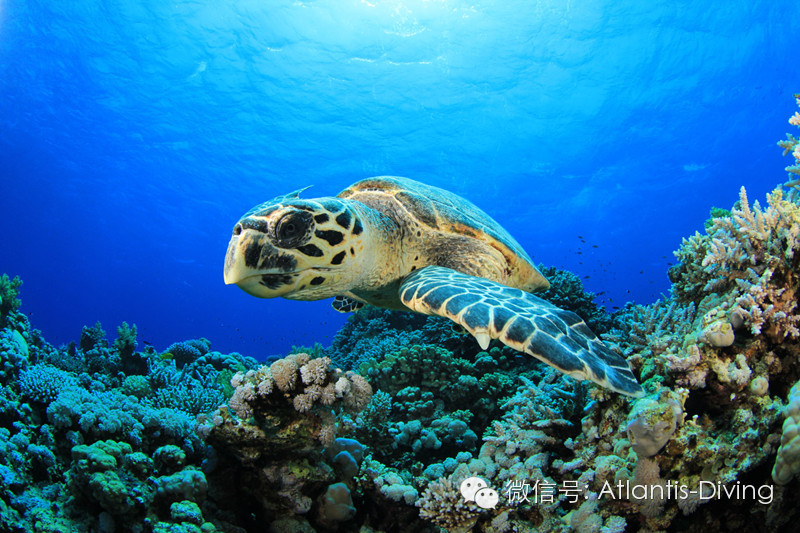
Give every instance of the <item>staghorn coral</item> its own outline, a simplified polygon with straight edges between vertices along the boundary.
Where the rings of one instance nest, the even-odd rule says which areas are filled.
[[[181,370],[177,369],[175,361],[171,359],[167,360],[153,357],[148,360],[148,380],[152,393],[147,396],[145,403],[154,407],[176,409],[195,415],[212,411],[224,403],[223,385],[219,381],[220,373],[209,364],[197,365],[193,363],[185,365]]]

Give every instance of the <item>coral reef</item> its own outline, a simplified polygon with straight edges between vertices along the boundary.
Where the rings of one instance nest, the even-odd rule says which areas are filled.
[[[289,515],[297,523],[328,527],[349,520],[356,514],[349,488],[363,458],[363,446],[351,439],[336,439],[337,432],[346,432],[352,425],[352,418],[370,402],[373,389],[361,375],[332,368],[329,357],[311,358],[308,354],[296,353],[275,361],[270,365],[235,374],[230,381],[235,390],[226,405],[199,419],[198,431],[217,452],[212,481],[226,486],[228,491],[224,498],[233,502],[249,502],[244,511],[245,516],[255,512],[263,520],[271,521]],[[230,479],[247,480],[243,485],[229,486]]]
[[[255,367],[255,361],[235,354],[210,353],[181,374],[171,361],[162,361],[154,351],[136,352],[136,328],[124,324],[117,329],[118,339],[110,346],[100,323],[83,329],[79,343],[57,349],[46,343],[39,332],[32,329],[20,309],[17,291],[22,283],[9,281],[6,275],[2,295],[6,302],[17,301],[6,308],[0,333],[1,382],[0,419],[0,530],[17,532],[30,531],[198,531],[237,530],[218,515],[219,509],[207,503],[208,484],[201,466],[208,461],[209,449],[195,431],[195,416],[200,409],[211,411],[224,402],[215,364],[221,369]],[[133,373],[126,361],[143,361],[144,374]],[[209,391],[213,391],[215,401],[195,407]],[[185,398],[166,407],[160,398]],[[213,515],[214,524],[203,518]]]
[[[443,320],[366,307],[353,315],[329,348],[296,353],[261,364],[240,354],[214,352],[207,338],[176,342],[160,353],[148,346],[137,352],[136,327],[123,322],[111,344],[100,323],[82,329],[78,342],[58,348],[49,345],[21,311],[19,278],[0,277],[0,527],[3,531],[206,532],[525,532],[743,531],[754,523],[769,531],[789,530],[800,512],[794,502],[800,468],[800,276],[800,180],[774,189],[763,206],[741,191],[731,210],[713,209],[704,231],[683,241],[670,272],[671,294],[649,305],[629,304],[610,318],[571,273],[541,267],[554,284],[545,296],[583,316],[613,349],[626,356],[647,393],[637,401],[573,379],[495,343],[486,350]],[[786,170],[800,175],[800,141],[791,135],[779,145],[797,161]],[[789,121],[800,127],[800,113]]]

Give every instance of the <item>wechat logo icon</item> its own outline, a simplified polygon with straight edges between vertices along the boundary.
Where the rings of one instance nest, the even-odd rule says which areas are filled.
[[[471,477],[464,480],[460,486],[460,492],[466,501],[474,501],[476,505],[484,509],[494,509],[498,502],[499,497],[497,491],[490,487],[483,479],[476,477]]]

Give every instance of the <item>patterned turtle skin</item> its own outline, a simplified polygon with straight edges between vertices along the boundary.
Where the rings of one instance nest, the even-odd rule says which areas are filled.
[[[587,379],[622,394],[639,397],[644,393],[623,357],[607,348],[576,314],[559,308],[530,293],[550,286],[524,250],[496,221],[470,202],[454,193],[405,178],[384,176],[358,181],[334,197],[301,200],[299,191],[275,198],[250,210],[235,224],[225,260],[224,283],[237,285],[247,293],[262,298],[281,297],[298,300],[334,299],[333,306],[342,312],[353,311],[365,304],[447,317],[468,330],[485,350],[492,338],[532,356],[577,379]]]

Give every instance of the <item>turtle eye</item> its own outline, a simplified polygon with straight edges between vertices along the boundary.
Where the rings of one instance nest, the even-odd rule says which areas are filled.
[[[304,238],[309,232],[312,221],[312,217],[308,212],[302,211],[295,211],[283,215],[278,221],[275,227],[275,235],[276,245],[283,248],[292,248],[301,244]]]

